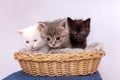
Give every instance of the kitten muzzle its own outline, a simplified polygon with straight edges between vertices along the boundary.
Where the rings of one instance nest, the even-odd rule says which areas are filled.
[[[33,51],[39,49],[36,47],[32,46],[29,48]]]

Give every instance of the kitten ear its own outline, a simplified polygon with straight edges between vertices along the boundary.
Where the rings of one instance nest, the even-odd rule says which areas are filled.
[[[85,25],[90,27],[90,23],[91,19],[89,18],[84,21]]]
[[[67,17],[67,22],[70,23],[74,21],[69,17]]]
[[[72,25],[74,21],[69,17],[67,17],[67,23],[69,27],[72,27]]]
[[[60,22],[60,26],[62,26],[64,28],[68,27],[67,26],[67,19],[66,18],[64,19]]]
[[[46,24],[39,22],[37,28],[40,32],[43,28],[46,28]]]
[[[21,35],[22,35],[24,31],[22,30],[17,30],[17,32]]]

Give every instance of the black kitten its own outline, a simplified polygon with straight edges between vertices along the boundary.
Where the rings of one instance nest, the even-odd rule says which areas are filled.
[[[69,28],[70,30],[70,40],[73,48],[80,48],[84,49],[85,48],[87,44],[87,39],[86,41],[88,34],[89,36],[90,28],[90,18],[89,18],[85,20],[80,19],[78,20],[72,20],[72,19],[68,17],[67,19]]]

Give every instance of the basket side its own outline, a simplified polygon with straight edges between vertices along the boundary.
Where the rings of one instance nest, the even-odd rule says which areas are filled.
[[[91,74],[95,72],[96,72],[97,69],[100,62],[101,58],[93,58],[95,59],[82,60],[76,61],[72,61],[58,62],[54,61],[50,62],[52,61],[48,62],[49,61],[45,62],[47,61],[42,62],[26,61],[19,60],[21,61],[19,61],[22,68],[25,73],[36,76],[38,75],[43,76],[61,76],[66,75],[64,76],[77,75],[84,75]]]
[[[66,75],[64,76],[77,75],[84,75],[91,74],[95,72],[96,72],[97,69],[99,65],[101,59],[105,54],[105,52],[103,51],[98,51],[96,52],[84,52],[73,54],[34,54],[24,53],[16,52],[14,56],[16,60],[18,60],[23,70],[26,74],[28,74],[36,76],[38,75],[43,76],[61,76]]]

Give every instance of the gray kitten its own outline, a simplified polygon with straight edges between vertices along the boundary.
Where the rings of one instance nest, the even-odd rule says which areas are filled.
[[[41,34],[40,34],[42,38],[46,43],[47,41],[48,46],[49,44],[50,49],[56,49],[67,48],[71,47],[71,45],[69,35],[69,30],[67,24],[67,19],[61,19],[57,20],[49,22],[42,22],[38,23],[42,26]]]

